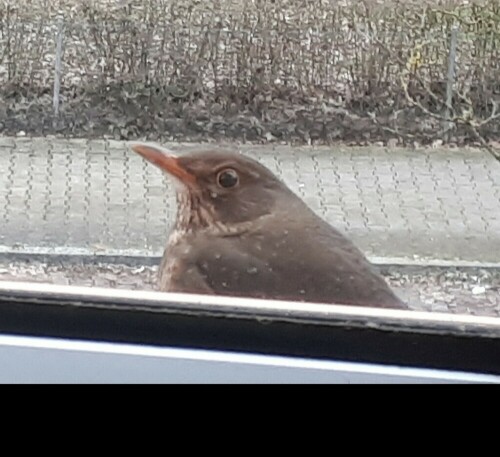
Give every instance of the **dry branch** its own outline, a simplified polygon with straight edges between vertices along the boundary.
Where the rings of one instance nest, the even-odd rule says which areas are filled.
[[[500,100],[500,4],[495,0],[470,3],[446,0],[405,1],[347,0],[333,3],[329,0],[219,0],[208,5],[197,0],[170,2],[163,0],[28,0],[10,1],[0,1],[0,103],[0,132],[52,133],[53,102],[57,17],[65,17],[64,56],[61,68],[58,129],[64,135],[107,135],[130,138],[140,135],[156,139],[222,137],[230,136],[255,141],[328,141],[341,140],[357,142],[387,141],[391,138],[425,143],[442,134],[443,119],[454,123],[451,140],[460,142],[499,139],[500,123],[495,103]],[[463,35],[457,46],[457,66],[451,103],[446,98],[450,29],[457,22]],[[449,106],[449,120],[444,114]]]

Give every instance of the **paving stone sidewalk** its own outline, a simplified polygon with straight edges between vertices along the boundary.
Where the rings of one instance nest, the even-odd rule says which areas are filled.
[[[241,151],[260,160],[274,171],[318,213],[347,234],[372,258],[386,258],[500,263],[500,165],[488,153],[472,149],[427,149],[416,150],[375,147],[352,148],[341,147],[239,146]],[[43,138],[0,138],[0,252],[80,253],[86,254],[160,256],[175,213],[174,193],[170,182],[159,170],[132,152],[126,142],[107,140],[90,140]],[[194,148],[194,145],[171,144],[167,146],[180,151]]]

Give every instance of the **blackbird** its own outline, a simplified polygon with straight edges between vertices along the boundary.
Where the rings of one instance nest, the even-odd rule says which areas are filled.
[[[177,217],[161,262],[159,273],[159,287],[161,291],[239,296],[312,302],[393,308],[406,308],[405,304],[397,297],[357,247],[342,234],[317,215],[294,193],[268,169],[258,162],[239,153],[216,150],[203,150],[177,156],[165,149],[150,144],[134,144],[132,150],[175,178],[177,193]]]

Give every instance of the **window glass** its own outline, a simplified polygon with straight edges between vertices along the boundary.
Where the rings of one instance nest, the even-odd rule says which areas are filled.
[[[309,0],[134,1],[20,1],[2,1],[0,18],[0,280],[223,295],[494,316],[500,314],[500,81],[497,2],[487,1],[478,6],[459,2],[377,2]]]

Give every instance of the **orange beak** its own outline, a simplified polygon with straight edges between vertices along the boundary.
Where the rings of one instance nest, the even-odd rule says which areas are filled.
[[[140,155],[147,160],[168,173],[177,178],[186,185],[195,184],[196,182],[196,177],[187,171],[180,165],[177,157],[171,152],[152,145],[140,144],[132,144],[132,150]]]

